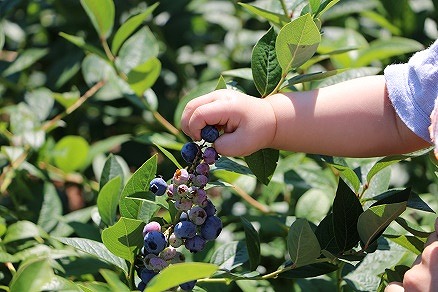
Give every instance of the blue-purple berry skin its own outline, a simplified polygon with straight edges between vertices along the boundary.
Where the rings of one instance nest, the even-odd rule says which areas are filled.
[[[188,142],[184,144],[181,150],[181,153],[182,157],[187,163],[192,164],[200,152],[201,151],[199,145],[194,142]]]
[[[207,206],[204,207],[204,211],[205,210],[208,217],[213,216],[216,214],[217,210],[213,203],[212,204],[211,200],[207,199]]]
[[[151,270],[144,268],[141,272],[140,277],[143,283],[146,284],[155,276],[157,275],[157,273]]]
[[[140,290],[138,291],[143,292],[145,289],[147,284],[142,281],[141,280],[137,286],[137,290]]]
[[[210,165],[215,163],[216,160],[218,160],[219,156],[215,148],[211,147],[207,147],[204,151],[203,156],[204,162]]]
[[[201,174],[207,176],[208,176],[210,170],[210,166],[208,164],[204,162],[205,163],[201,163],[196,166],[196,172],[197,174]]]
[[[177,238],[184,239],[191,238],[195,236],[196,234],[196,225],[193,223],[189,221],[181,221],[176,224],[174,228],[174,233]]]
[[[204,239],[209,240],[213,240],[217,238],[221,232],[222,230],[222,222],[220,218],[216,216],[209,216],[201,227],[201,235]]]
[[[166,182],[163,178],[159,177],[158,177],[151,180],[149,190],[157,196],[161,196],[165,194],[168,186]]]
[[[144,247],[145,251],[149,253],[156,254],[160,253],[166,247],[167,243],[164,234],[158,231],[151,231],[146,234],[144,238]]]
[[[212,143],[219,137],[219,132],[216,127],[210,125],[206,125],[201,131],[201,138],[207,142]]]
[[[190,252],[195,253],[203,250],[205,246],[206,242],[206,240],[202,237],[199,235],[195,235],[194,237],[186,239],[185,244],[185,246]]]
[[[197,225],[202,225],[205,221],[207,217],[207,213],[206,212],[202,207],[198,206],[193,206],[188,212],[188,214],[189,220]]]
[[[185,291],[189,291],[193,290],[193,289],[195,286],[197,282],[197,280],[192,280],[194,281],[189,281],[181,284],[179,285],[181,289]]]

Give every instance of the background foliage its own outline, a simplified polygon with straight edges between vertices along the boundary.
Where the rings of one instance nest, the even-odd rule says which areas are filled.
[[[188,139],[179,129],[180,114],[187,100],[218,88],[234,88],[256,96],[264,96],[277,89],[278,81],[287,80],[282,90],[307,90],[361,76],[379,74],[387,64],[406,61],[412,53],[425,47],[437,38],[438,1],[421,0],[325,1],[207,1],[203,0],[159,1],[78,1],[50,0],[44,1],[0,0],[0,101],[1,105],[0,136],[0,193],[0,288],[7,291],[66,290],[83,291],[127,291],[135,289],[133,266],[142,239],[138,229],[154,216],[166,219],[171,216],[165,203],[145,197],[148,181],[157,174],[169,179],[181,161],[179,150]],[[264,151],[245,158],[222,158],[216,165],[209,194],[218,209],[225,226],[220,238],[201,253],[186,255],[193,266],[173,267],[167,275],[183,270],[191,277],[199,278],[197,289],[211,291],[281,291],[286,287],[298,291],[374,291],[383,288],[388,280],[400,278],[415,256],[421,252],[423,242],[432,228],[438,206],[436,166],[427,151],[405,156],[363,159],[328,157],[298,153]],[[321,27],[321,34],[308,36],[319,40],[315,53],[297,60],[290,69],[279,39],[273,33],[307,12],[309,16],[302,20]],[[276,50],[282,73],[263,66],[264,53]],[[165,274],[149,289],[159,292],[170,279]],[[111,238],[126,238],[126,243],[114,242]],[[274,48],[271,41],[276,39],[280,44]],[[261,156],[267,163],[258,165]]]

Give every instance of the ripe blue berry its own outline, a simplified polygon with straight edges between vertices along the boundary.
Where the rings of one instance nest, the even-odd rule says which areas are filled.
[[[201,226],[201,235],[204,239],[209,240],[213,240],[217,238],[222,230],[222,222],[220,218],[215,216],[211,216],[206,219],[205,223]]]
[[[168,187],[166,182],[163,178],[159,177],[158,177],[151,180],[149,188],[149,190],[157,196],[161,196],[166,192],[167,188]]]
[[[190,209],[188,214],[190,221],[196,224],[197,225],[202,225],[205,221],[207,217],[207,213],[206,212],[202,207],[199,206],[195,206]]]
[[[192,238],[190,238],[186,239],[185,244],[185,246],[190,252],[195,253],[203,250],[205,246],[206,242],[206,240],[202,237],[200,235],[196,235]]]
[[[206,125],[201,131],[201,138],[205,140],[206,142],[213,143],[219,136],[219,132],[216,127],[210,125]]]
[[[181,284],[179,285],[182,290],[189,291],[193,290],[193,289],[195,286],[197,282],[197,280],[192,280],[194,281],[189,281]]]
[[[164,234],[158,231],[151,231],[146,234],[144,238],[144,247],[146,252],[150,253],[157,254],[163,250],[166,246],[167,243]]]
[[[208,217],[215,215],[216,211],[217,211],[215,206],[214,205],[211,201],[212,200],[207,199],[207,204],[204,208],[204,209],[206,212],[207,216],[210,216]]]
[[[140,279],[141,277],[142,282],[146,284],[156,275],[158,274],[153,271],[145,268],[141,271]]]
[[[210,166],[206,163],[200,163],[196,168],[196,172],[197,174],[201,174],[207,176],[209,172],[210,168]]]
[[[181,153],[182,157],[186,162],[190,164],[193,163],[196,158],[200,152],[201,151],[199,145],[193,142],[187,142],[189,143],[184,144],[181,150]]]
[[[195,236],[196,234],[196,225],[193,223],[189,221],[181,221],[176,224],[174,228],[174,233],[177,238],[184,239],[191,238]]]

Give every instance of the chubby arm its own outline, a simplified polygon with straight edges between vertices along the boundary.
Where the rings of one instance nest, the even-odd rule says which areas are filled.
[[[354,157],[370,157],[411,152],[429,146],[428,143],[410,131],[397,116],[388,98],[383,76],[371,76],[351,80],[316,90],[272,95],[263,100],[230,90],[219,90],[197,98],[188,103],[182,115],[182,130],[195,140],[200,140],[200,130],[207,124],[223,126],[224,133],[215,143],[216,150],[223,155],[232,156],[248,155],[262,148],[273,148],[301,152]]]

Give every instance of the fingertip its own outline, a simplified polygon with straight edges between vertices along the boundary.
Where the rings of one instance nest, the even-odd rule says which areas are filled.
[[[403,288],[403,284],[399,282],[390,282],[386,288],[385,288],[384,292],[403,292],[406,290]]]

